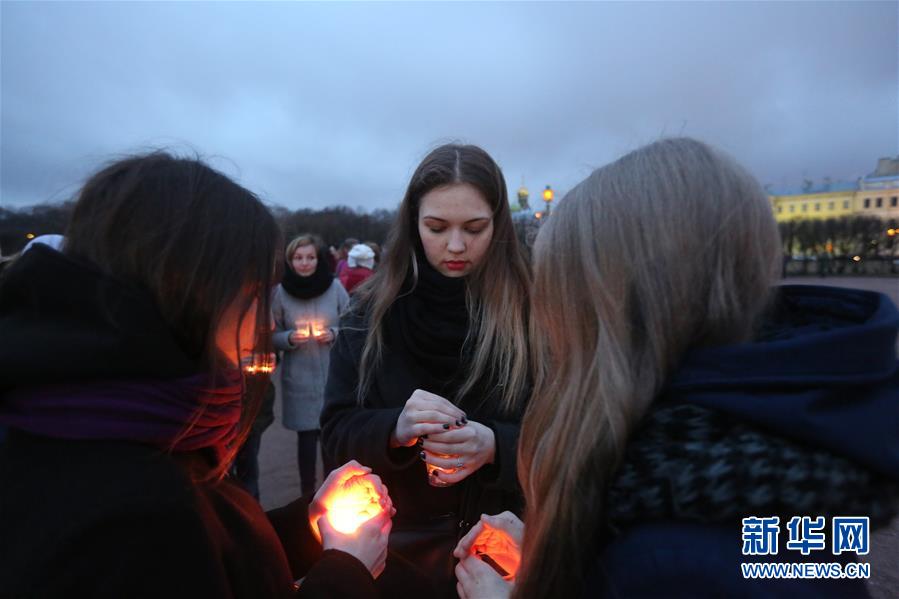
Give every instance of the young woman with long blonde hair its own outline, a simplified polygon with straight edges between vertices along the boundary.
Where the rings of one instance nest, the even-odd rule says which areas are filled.
[[[458,537],[483,511],[513,509],[520,504],[516,475],[516,451],[520,414],[530,383],[526,335],[529,273],[514,235],[505,182],[498,166],[485,151],[475,146],[450,144],[435,149],[417,166],[402,202],[379,269],[358,288],[332,354],[322,425],[324,451],[328,465],[358,458],[383,477],[398,510],[391,542],[398,566],[388,564],[382,588],[389,593],[417,592],[440,596],[454,595],[452,550]]]
[[[474,597],[683,596],[865,596],[863,580],[745,579],[739,563],[763,560],[836,562],[845,559],[826,552],[786,551],[787,525],[793,516],[825,517],[830,542],[831,516],[869,516],[873,525],[887,521],[896,509],[899,472],[899,391],[895,345],[899,314],[886,296],[870,292],[810,286],[777,286],[780,243],[770,204],[756,180],[730,158],[694,139],[667,139],[649,145],[597,170],[566,195],[538,235],[534,255],[533,332],[536,354],[535,390],[523,423],[518,466],[527,505],[523,538],[513,516],[488,519],[457,546],[460,597]],[[522,549],[522,563],[513,587],[472,554],[477,534],[487,525],[503,528]],[[743,517],[780,517],[780,557],[744,555]]]

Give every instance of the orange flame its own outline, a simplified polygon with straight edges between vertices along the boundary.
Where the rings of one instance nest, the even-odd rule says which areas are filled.
[[[331,495],[325,499],[328,520],[335,530],[345,534],[352,534],[364,523],[373,518],[383,511],[380,501],[381,497],[370,480],[364,476],[358,475],[349,479],[337,490]]]

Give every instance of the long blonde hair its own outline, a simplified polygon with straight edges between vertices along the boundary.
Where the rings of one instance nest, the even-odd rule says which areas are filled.
[[[635,151],[593,173],[566,195],[538,235],[535,247],[531,338],[534,342],[535,389],[523,423],[517,467],[527,503],[523,563],[515,595],[522,597],[559,597],[580,594],[586,560],[594,559],[595,535],[603,513],[605,492],[632,432],[686,351],[695,347],[739,342],[750,338],[777,276],[779,241],[776,225],[765,194],[753,177],[731,159],[699,141],[683,138],[662,140]]]
[[[408,273],[412,270],[413,282],[417,281],[417,261],[426,259],[415,252],[420,244],[417,220],[421,198],[435,188],[447,185],[467,183],[479,190],[489,205],[493,215],[493,236],[485,259],[469,277],[466,294],[470,318],[469,337],[465,344],[472,352],[468,376],[453,400],[458,401],[479,383],[489,379],[501,410],[506,413],[514,411],[526,395],[530,378],[527,339],[527,317],[530,275],[514,233],[505,182],[500,168],[484,150],[472,145],[447,144],[436,148],[425,157],[413,174],[388,238],[382,264],[357,291],[358,301],[357,308],[367,315],[368,331],[361,359],[357,397],[361,406],[383,352],[383,321],[390,307],[400,294]]]

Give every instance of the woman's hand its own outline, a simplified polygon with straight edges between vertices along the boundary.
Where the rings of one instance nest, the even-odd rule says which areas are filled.
[[[293,330],[289,336],[289,342],[294,346],[307,343],[310,339],[308,331],[304,330],[302,334],[297,330]]]
[[[388,551],[388,541],[392,524],[391,513],[384,511],[362,524],[354,533],[344,534],[337,531],[332,527],[327,517],[320,520],[319,525],[322,537],[322,542],[324,550],[333,549],[343,551],[351,555],[361,561],[376,580],[384,570]]]
[[[460,561],[455,568],[455,572],[457,580],[456,590],[460,599],[504,599],[510,597],[513,588],[513,584],[504,580],[493,568],[476,556],[468,556]]]
[[[507,578],[514,579],[520,565],[524,526],[521,520],[511,512],[505,511],[497,515],[489,515],[483,514],[480,519],[459,542],[453,552],[454,557],[461,560],[470,557],[484,554],[488,555],[504,570],[508,573]]]
[[[438,433],[445,433],[454,427],[465,427],[467,423],[466,416],[464,412],[445,398],[422,390],[415,390],[406,403],[398,419],[390,440],[390,447],[408,447],[414,445],[419,437],[431,435]]]
[[[316,336],[316,340],[320,343],[325,344],[329,344],[334,341],[335,336],[331,328],[326,328],[320,335]]]
[[[436,466],[441,470],[433,470],[434,476],[444,483],[449,484],[458,483],[485,465],[495,461],[495,437],[491,428],[477,422],[468,421],[466,426],[430,435],[419,443],[423,450],[422,459],[431,465]],[[453,456],[448,458],[440,456]]]
[[[310,503],[308,509],[308,516],[310,527],[317,538],[321,541],[322,537],[319,528],[319,521],[328,512],[328,506],[334,503],[335,498],[340,494],[351,479],[357,476],[365,476],[372,484],[379,497],[379,503],[383,511],[392,517],[395,513],[395,509],[390,498],[387,488],[378,476],[373,474],[370,468],[363,466],[355,460],[351,460],[342,466],[330,472]]]
[[[360,560],[369,570],[376,579],[383,570],[387,552],[387,542],[392,524],[392,517],[396,512],[391,500],[386,486],[377,475],[372,474],[370,469],[352,460],[329,474],[309,505],[308,514],[310,526],[314,534],[322,543],[324,549],[334,549],[346,552]],[[371,484],[378,496],[378,503],[381,508],[376,515],[364,522],[353,533],[342,533],[336,530],[327,516],[328,508],[348,486],[353,484],[353,477],[364,477]]]

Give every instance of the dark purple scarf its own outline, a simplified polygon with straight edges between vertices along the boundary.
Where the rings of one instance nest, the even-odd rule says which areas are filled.
[[[205,374],[170,380],[117,380],[50,385],[14,389],[4,394],[0,400],[0,423],[34,434],[57,438],[79,440],[115,440],[139,442],[178,452],[210,448],[214,450],[217,460],[221,460],[238,434],[243,392],[243,383],[240,371],[235,369],[221,373],[214,381]]]

